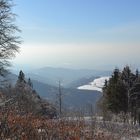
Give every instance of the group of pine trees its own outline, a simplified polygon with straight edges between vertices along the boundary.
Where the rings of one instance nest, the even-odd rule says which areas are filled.
[[[101,100],[101,106],[103,111],[105,112],[109,110],[110,111],[115,114],[118,114],[122,112],[125,114],[131,114],[132,119],[133,117],[133,121],[135,124],[137,120],[138,121],[140,125],[140,77],[139,72],[137,69],[136,72],[132,72],[132,71],[129,66],[126,66],[121,72],[117,67],[114,71],[112,75],[109,80],[110,81],[105,81],[105,84],[103,88],[103,96]]]

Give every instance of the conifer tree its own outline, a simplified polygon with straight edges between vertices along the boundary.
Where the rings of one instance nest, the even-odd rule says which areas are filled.
[[[20,70],[18,78],[18,82],[21,83],[26,83],[25,78],[25,74],[21,71],[23,70]]]
[[[112,76],[109,81],[107,87],[104,87],[104,93],[105,91],[104,95],[105,93],[107,107],[108,109],[115,113],[118,113],[122,111],[125,112],[127,111],[126,107],[127,101],[127,91],[123,82],[120,78],[120,74],[119,69],[115,69]]]
[[[32,88],[33,88],[33,84],[30,78],[29,77],[27,84]]]

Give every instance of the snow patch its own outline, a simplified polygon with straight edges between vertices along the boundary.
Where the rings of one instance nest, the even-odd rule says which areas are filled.
[[[77,89],[84,90],[91,90],[98,91],[102,92],[102,89],[105,83],[105,79],[106,80],[108,81],[110,77],[108,76],[104,77],[102,77],[95,79],[94,80],[94,81],[89,83],[88,85],[84,85],[77,88]]]

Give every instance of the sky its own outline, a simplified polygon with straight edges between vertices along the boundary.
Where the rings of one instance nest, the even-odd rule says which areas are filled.
[[[28,69],[46,67],[46,66],[57,67],[88,69],[111,69],[115,67],[121,67],[127,65],[140,68],[140,54],[139,56],[140,48],[140,0],[14,0],[15,5],[13,8],[13,12],[17,14],[16,24],[22,31],[20,34],[21,38],[23,41],[20,47],[20,52],[13,61],[13,67],[21,69]]]

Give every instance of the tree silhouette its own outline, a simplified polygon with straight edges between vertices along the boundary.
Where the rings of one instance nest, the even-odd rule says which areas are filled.
[[[19,36],[17,36],[14,34],[20,31],[17,26],[16,26],[14,21],[16,16],[12,11],[12,6],[13,8],[12,1],[13,0],[0,0],[0,75],[5,75],[3,74],[7,71],[6,70],[8,66],[9,68],[10,64],[9,60],[14,57],[15,57],[16,51],[17,53],[19,49],[18,45],[20,44]]]
[[[21,82],[25,83],[26,82],[25,79],[25,74],[21,71],[23,70],[20,70],[18,78],[18,82],[21,83]]]
[[[29,77],[27,84],[32,88],[33,88],[33,84],[30,78]]]

